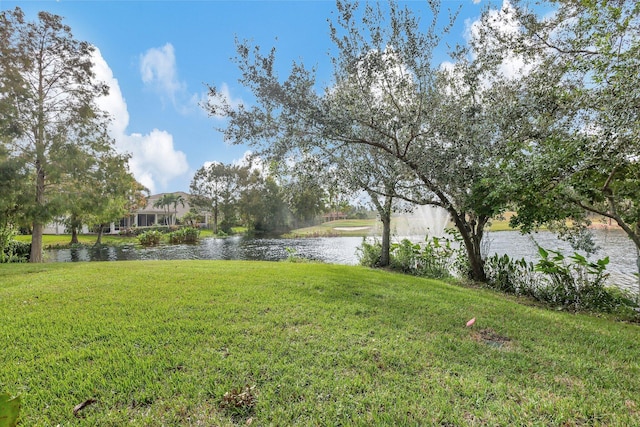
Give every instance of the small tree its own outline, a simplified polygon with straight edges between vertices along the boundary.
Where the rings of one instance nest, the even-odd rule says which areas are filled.
[[[173,225],[175,225],[177,221],[177,207],[179,203],[184,209],[185,205],[185,199],[182,195],[178,194],[173,194],[172,203],[174,210],[173,221]]]
[[[213,216],[213,232],[218,234],[221,216],[225,222],[225,226],[223,231],[228,232],[233,222],[233,218],[235,214],[235,205],[240,195],[242,176],[247,173],[247,168],[235,165],[227,165],[217,162],[201,168],[195,173],[190,185],[190,189],[192,196],[191,200],[196,206],[211,212]]]

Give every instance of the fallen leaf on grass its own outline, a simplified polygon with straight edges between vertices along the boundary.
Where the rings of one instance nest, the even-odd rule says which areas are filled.
[[[0,396],[0,426],[8,426],[12,427],[17,425],[17,420],[19,415],[20,407],[20,397],[11,398],[9,394],[3,393]]]
[[[96,401],[98,400],[90,398],[92,399],[88,399],[81,403],[75,406],[73,410],[73,413],[75,417],[80,417],[79,412],[86,407],[92,404],[98,402]]]

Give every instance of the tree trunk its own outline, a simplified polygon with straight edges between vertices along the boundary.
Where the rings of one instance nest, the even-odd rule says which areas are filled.
[[[42,241],[43,237],[44,225],[40,219],[42,215],[41,211],[44,207],[45,203],[45,173],[40,161],[36,160],[36,218],[33,222],[33,226],[30,257],[29,262],[34,263],[39,263],[43,262],[43,246]]]
[[[381,219],[383,225],[382,236],[382,244],[380,260],[380,267],[386,267],[390,265],[390,245],[391,223],[391,217],[390,212],[388,214],[384,215]]]
[[[467,254],[467,256],[470,266],[470,278],[475,281],[480,282],[486,282],[486,275],[484,269],[484,262],[482,258],[481,249],[482,229],[485,224],[478,224],[478,230],[474,230],[475,224],[469,222],[456,211],[451,208],[449,211],[459,232],[463,240]]]
[[[29,261],[31,263],[39,263],[43,262],[43,248],[42,241],[44,225],[34,222],[33,225],[31,245],[31,249]]]
[[[377,211],[383,225],[382,236],[382,244],[379,265],[381,267],[386,267],[390,265],[390,245],[391,223],[391,219],[393,203],[393,196],[385,196],[384,203],[383,205],[378,198],[380,195],[374,191],[366,190],[370,197]],[[393,190],[393,188],[387,188],[389,195]]]
[[[102,224],[101,223],[98,227],[98,231],[97,238],[95,245],[98,246],[102,244],[102,241],[101,241],[103,234],[104,225]]]
[[[217,202],[214,203],[213,212],[213,233],[216,234],[218,233],[218,207]]]
[[[71,228],[72,233],[71,240],[71,244],[79,244],[78,237],[77,227],[73,226]]]

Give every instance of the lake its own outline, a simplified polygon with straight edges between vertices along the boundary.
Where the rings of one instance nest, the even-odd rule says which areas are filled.
[[[98,248],[85,247],[79,248],[47,250],[45,254],[46,262],[146,260],[199,259],[234,260],[256,260],[277,261],[285,259],[292,253],[301,257],[331,263],[353,265],[358,264],[357,249],[362,243],[362,237],[330,237],[287,239],[273,238],[253,238],[242,236],[233,236],[224,238],[205,238],[195,245],[168,245],[149,248],[141,248],[128,245],[117,247],[105,246]],[[595,240],[602,249],[592,257],[596,259],[610,257],[608,269],[612,276],[612,281],[624,288],[637,292],[637,282],[634,274],[637,270],[636,263],[636,248],[621,230],[594,230]],[[566,255],[573,253],[568,243],[558,240],[553,233],[541,232],[530,235],[522,235],[516,231],[487,233],[485,238],[488,246],[487,254],[507,254],[513,258],[524,258],[532,262],[538,259],[536,242],[546,249],[563,250]],[[424,239],[419,236],[413,236],[411,240],[417,242]],[[393,241],[399,241],[401,237],[396,237]]]

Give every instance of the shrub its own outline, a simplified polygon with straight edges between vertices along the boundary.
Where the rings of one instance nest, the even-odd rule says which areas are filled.
[[[485,260],[485,271],[487,279],[487,284],[492,288],[507,293],[522,295],[533,296],[534,290],[539,288],[540,277],[535,271],[535,267],[532,262],[527,262],[523,259],[518,260],[510,258],[507,254],[501,256],[497,254]]]
[[[390,268],[410,274],[416,274],[418,267],[418,260],[421,250],[420,244],[414,244],[407,239],[403,239],[400,243],[391,244],[390,251]]]
[[[163,235],[160,231],[156,230],[151,230],[145,232],[141,234],[137,237],[140,243],[144,246],[154,246],[159,244],[161,240]]]
[[[363,238],[362,244],[356,249],[356,255],[359,261],[359,264],[366,267],[375,268],[380,266],[380,262],[382,250],[382,245],[380,241],[376,239],[371,243],[367,242],[367,238]]]
[[[10,226],[6,226],[1,228],[0,229],[0,263],[26,262],[29,260],[31,248],[31,243],[21,242],[13,240],[15,233],[14,229]]]
[[[539,290],[539,299],[554,305],[578,310],[583,309],[609,312],[614,308],[616,297],[604,286],[609,275],[605,270],[609,262],[609,257],[592,262],[588,260],[583,256],[577,253],[569,257],[569,263],[561,252],[548,250],[539,247],[540,259],[535,267],[536,271],[543,273],[547,279],[547,284]]]
[[[173,232],[169,233],[168,238],[170,243],[174,244],[193,243],[197,243],[200,233],[200,232],[197,228],[189,227],[185,227]]]
[[[30,257],[31,243],[17,241],[11,240],[5,244],[4,248],[0,254],[0,263],[28,262]]]
[[[458,251],[452,248],[451,241],[447,239],[431,238],[423,244],[412,243],[409,239],[404,239],[399,243],[390,244],[390,267],[401,272],[418,276],[437,278],[451,277],[450,265],[452,265],[452,258],[457,256]],[[374,268],[380,266],[382,247],[381,241],[376,240],[372,243],[368,243],[365,238],[357,251],[360,265]]]
[[[391,245],[391,267],[409,274],[426,277],[437,278],[442,278],[451,277],[453,270],[451,266],[455,266],[459,251],[451,246],[452,241],[448,239],[427,238],[424,244],[415,244],[404,238],[399,244]]]

